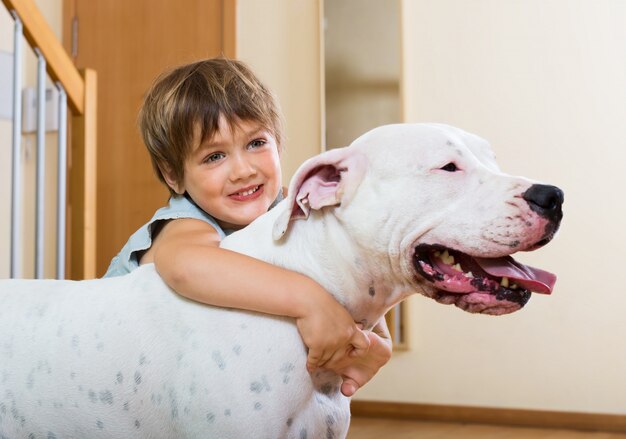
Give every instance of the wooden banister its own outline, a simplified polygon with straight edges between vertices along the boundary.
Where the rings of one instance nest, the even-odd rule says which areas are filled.
[[[68,277],[72,279],[90,279],[96,277],[96,249],[97,171],[96,153],[97,133],[96,119],[97,113],[97,76],[95,71],[91,69],[84,69],[81,73],[85,86],[85,110],[84,115],[75,115],[72,119],[70,162],[68,177],[69,185],[68,200],[69,207],[68,211],[69,227],[67,249],[69,258],[65,265],[69,268]]]
[[[68,102],[73,111],[79,114],[84,114],[85,98],[85,89],[83,79],[71,59],[37,7],[32,0],[1,0],[9,11],[14,10],[24,25],[24,35],[31,46],[39,48],[47,62],[47,71],[51,78],[62,83],[68,97]]]

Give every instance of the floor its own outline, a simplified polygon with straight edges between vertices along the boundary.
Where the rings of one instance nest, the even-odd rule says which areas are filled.
[[[413,438],[424,439],[626,439],[626,434],[599,432],[586,432],[562,430],[525,428],[478,425],[412,421],[353,417],[347,439],[378,439],[382,438],[405,439]]]

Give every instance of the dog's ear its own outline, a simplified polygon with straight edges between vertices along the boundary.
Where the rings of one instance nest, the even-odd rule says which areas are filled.
[[[347,203],[361,181],[366,169],[367,161],[364,155],[358,152],[353,148],[344,148],[334,149],[307,160],[297,171],[291,181],[286,201],[289,207],[275,221],[273,229],[273,239],[278,240],[286,233],[290,221],[308,218],[311,209],[318,210],[327,206],[333,206]]]

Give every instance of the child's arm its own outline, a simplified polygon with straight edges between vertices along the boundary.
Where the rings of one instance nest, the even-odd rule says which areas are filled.
[[[349,313],[327,292],[318,284],[308,277],[238,253],[219,248],[219,235],[209,224],[193,219],[170,220],[161,230],[148,253],[142,258],[141,263],[153,261],[157,270],[166,283],[174,290],[187,298],[212,305],[256,311],[276,315],[294,317],[304,342],[309,349],[307,364],[309,370],[319,367],[332,367],[349,353],[357,357],[365,354],[369,346],[369,338],[356,325]]]

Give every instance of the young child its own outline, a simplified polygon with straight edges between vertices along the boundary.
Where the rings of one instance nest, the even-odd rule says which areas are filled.
[[[158,273],[173,290],[190,299],[217,306],[236,308],[295,318],[301,336],[308,349],[307,368],[311,371],[322,366],[343,376],[342,392],[349,397],[372,377],[391,356],[391,345],[384,318],[371,333],[362,331],[343,307],[317,283],[308,277],[241,254],[219,248],[220,240],[230,233],[247,225],[282,199],[281,175],[279,158],[283,133],[280,113],[272,94],[242,62],[220,58],[206,60],[179,67],[161,76],[148,92],[140,113],[140,129],[158,178],[168,186],[171,196],[168,206],[158,210],[150,221],[133,234],[117,256],[113,259],[104,277],[126,274],[142,264],[154,263]]]

